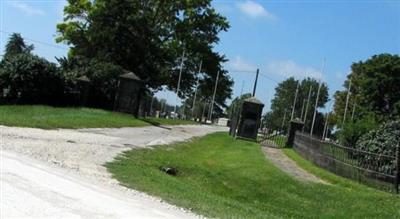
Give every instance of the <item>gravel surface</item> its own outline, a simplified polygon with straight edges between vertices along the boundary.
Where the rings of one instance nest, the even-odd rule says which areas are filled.
[[[195,218],[199,216],[163,202],[159,199],[147,195],[143,193],[120,186],[116,180],[112,179],[103,164],[111,160],[121,152],[133,148],[145,147],[187,140],[195,136],[199,136],[218,131],[227,131],[226,127],[219,127],[196,125],[187,125],[183,126],[130,128],[109,129],[49,130],[0,126],[1,164],[1,218],[18,217],[83,218]]]

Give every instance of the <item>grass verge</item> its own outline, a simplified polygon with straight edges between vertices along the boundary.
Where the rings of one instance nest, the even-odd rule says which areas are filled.
[[[241,140],[236,140],[223,133],[216,133],[184,143],[178,143],[168,146],[161,146],[154,149],[141,149],[128,151],[106,165],[109,171],[125,186],[158,196],[171,203],[191,210],[204,216],[222,218],[399,218],[400,200],[398,196],[372,189],[331,174],[321,169],[316,169],[308,164],[308,169],[313,169],[313,173],[333,183],[329,185],[299,182],[278,169],[265,159],[258,144]],[[178,171],[178,176],[172,176],[160,171],[160,167],[175,167]],[[284,150],[298,162],[302,163],[306,162],[288,150]]]
[[[138,119],[128,114],[113,112],[99,109],[83,108],[65,108],[36,105],[5,105],[0,107],[0,125],[26,127],[49,129],[60,128],[98,128],[111,127],[115,128],[124,127],[136,127],[152,125],[168,125],[191,124],[196,124],[196,122],[184,120],[176,120],[157,118]]]

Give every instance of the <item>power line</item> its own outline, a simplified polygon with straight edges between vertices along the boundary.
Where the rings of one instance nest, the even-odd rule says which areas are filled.
[[[259,74],[265,78],[269,79],[269,80],[274,82],[278,84],[280,83],[280,82],[270,77],[263,73],[261,73]]]
[[[226,70],[229,72],[236,73],[251,73],[256,74],[257,72],[257,70],[252,70],[254,71],[248,70],[228,70],[230,69]],[[281,83],[276,80],[272,78],[261,72],[259,72],[259,75],[263,76],[263,77],[276,83]]]
[[[61,46],[45,42],[29,38],[25,37],[22,38],[25,40],[26,40],[36,43],[48,46],[59,49],[68,50],[70,49],[62,46]],[[7,31],[1,30],[0,31],[1,32],[7,34],[14,34],[12,33]]]
[[[230,69],[226,70],[229,72],[238,73],[256,73],[256,70],[228,70]]]

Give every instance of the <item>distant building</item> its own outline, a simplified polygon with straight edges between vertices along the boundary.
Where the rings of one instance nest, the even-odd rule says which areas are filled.
[[[228,118],[218,118],[218,120],[217,125],[222,126],[227,126],[228,124]]]

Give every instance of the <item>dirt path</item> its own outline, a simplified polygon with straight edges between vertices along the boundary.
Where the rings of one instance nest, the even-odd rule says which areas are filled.
[[[319,178],[312,174],[306,171],[300,167],[291,159],[285,155],[281,149],[274,148],[268,147],[262,147],[262,150],[266,156],[268,160],[269,160],[278,168],[292,176],[298,180],[305,182],[309,182],[318,183],[328,184],[328,183]]]
[[[123,151],[133,148],[146,147],[180,141],[218,131],[225,131],[227,128],[195,125],[177,126],[164,128],[156,127],[109,129],[55,130],[47,130],[28,128],[21,128],[0,126],[1,172],[0,181],[2,185],[1,194],[1,218],[17,217],[50,218],[138,218],[195,218],[199,216],[163,202],[157,198],[151,197],[143,193],[120,186],[116,180],[112,179],[103,164],[112,160],[115,156]]]

